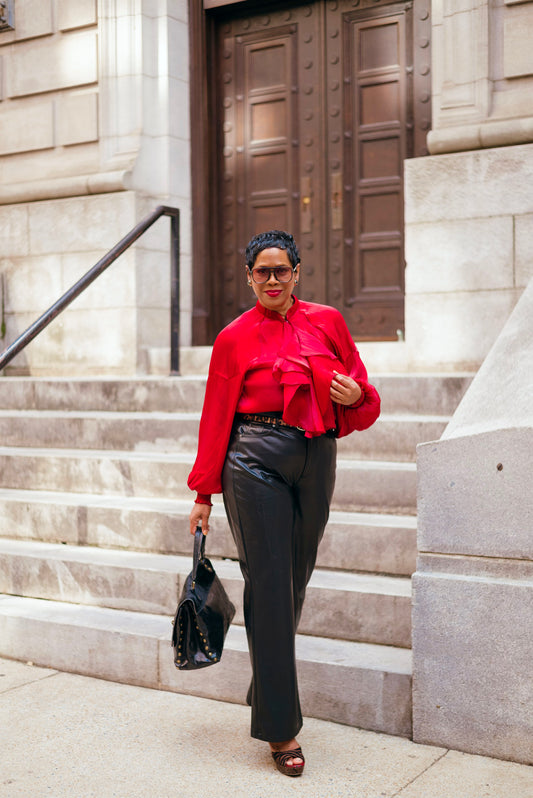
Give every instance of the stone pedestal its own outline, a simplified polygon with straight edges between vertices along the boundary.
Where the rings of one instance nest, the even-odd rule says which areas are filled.
[[[533,381],[533,285],[531,281],[440,441],[418,446],[418,536],[419,560],[414,578],[413,629],[413,728],[416,741],[533,764],[533,410],[531,404]]]

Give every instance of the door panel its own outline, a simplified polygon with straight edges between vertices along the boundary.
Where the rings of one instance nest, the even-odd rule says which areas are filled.
[[[345,176],[347,184],[353,185],[351,212],[346,224],[346,243],[344,251],[344,314],[352,330],[361,330],[359,337],[395,338],[403,328],[404,270],[403,241],[403,162],[407,155],[407,57],[405,32],[408,21],[406,8],[396,5],[391,5],[380,9],[347,13],[343,17],[345,50],[344,69],[346,121],[349,132],[345,149]]]
[[[237,63],[243,71],[237,75],[237,102],[243,103],[242,145],[237,145],[237,182],[244,202],[239,231],[242,243],[251,236],[250,230],[257,231],[269,229],[277,225],[285,225],[284,229],[290,229],[293,223],[291,208],[291,140],[293,133],[293,115],[291,105],[291,86],[294,80],[294,39],[290,30],[277,28],[266,34],[237,36]],[[240,310],[249,304],[249,292],[240,298]]]
[[[218,177],[219,206],[222,210],[219,228],[225,260],[224,279],[214,306],[222,309],[219,328],[256,302],[244,279],[244,247],[253,234],[270,229],[282,229],[292,231],[301,248],[306,246],[301,236],[310,235],[319,216],[313,171],[321,156],[321,143],[316,131],[321,116],[316,112],[314,87],[319,81],[316,63],[302,62],[302,47],[312,42],[313,50],[319,40],[318,29],[319,16],[304,7],[288,12],[279,10],[266,16],[233,15],[217,28],[217,74],[221,76],[219,85],[218,118],[224,133],[222,156],[223,165]],[[313,279],[314,263],[306,257],[309,291]],[[299,86],[309,99],[302,113]],[[317,269],[315,274],[325,282],[326,276]],[[321,239],[313,234],[312,248]],[[300,204],[300,185],[305,199]],[[302,87],[304,78],[313,82]]]
[[[331,304],[340,309],[356,339],[395,339],[403,327],[404,279],[403,159],[425,151],[421,129],[428,126],[426,96],[414,96],[413,86],[429,79],[426,44],[419,36],[419,55],[413,54],[413,25],[429,25],[428,0],[414,0],[419,12],[415,23],[412,3],[383,3],[378,0],[332,0],[299,4],[258,4],[257,12],[226,9],[217,18],[215,29],[214,75],[217,80],[214,122],[224,134],[214,158],[219,214],[214,250],[224,254],[223,278],[215,281],[213,306],[218,312],[215,329],[219,329],[256,301],[244,279],[244,247],[252,234],[275,227],[292,231],[300,247],[302,266],[299,294],[303,299]]]

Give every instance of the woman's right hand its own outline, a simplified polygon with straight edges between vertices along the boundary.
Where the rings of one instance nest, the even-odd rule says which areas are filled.
[[[201,521],[202,530],[204,535],[207,535],[209,528],[209,519],[212,507],[210,505],[204,504],[194,503],[189,517],[190,523],[190,533],[194,536],[197,526]]]

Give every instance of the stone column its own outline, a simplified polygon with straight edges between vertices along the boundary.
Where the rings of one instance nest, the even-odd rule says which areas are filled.
[[[191,222],[188,12],[186,0],[174,2],[143,2],[139,0],[99,0],[100,16],[101,101],[100,146],[101,157],[107,168],[116,169],[128,164],[129,172],[126,187],[135,191],[137,222],[161,203],[180,208],[180,339],[182,344],[189,344],[191,339]],[[169,222],[165,219],[157,223],[135,246],[136,296],[136,333],[137,371],[168,374],[170,354]]]
[[[440,441],[418,446],[418,534],[419,560],[413,580],[413,721],[415,741],[532,764],[533,760],[533,404],[533,284],[531,280]]]

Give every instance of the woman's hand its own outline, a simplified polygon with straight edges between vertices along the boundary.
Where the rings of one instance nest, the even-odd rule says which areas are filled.
[[[349,406],[358,401],[362,393],[361,389],[357,383],[350,377],[334,371],[335,376],[332,380],[330,388],[330,398],[335,402],[344,405]]]
[[[190,533],[194,536],[198,522],[201,522],[202,530],[204,535],[207,535],[209,528],[209,518],[212,508],[210,505],[204,504],[194,503],[189,517],[190,523]]]

